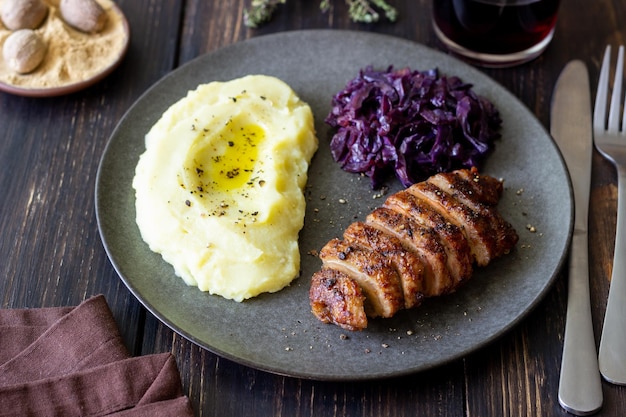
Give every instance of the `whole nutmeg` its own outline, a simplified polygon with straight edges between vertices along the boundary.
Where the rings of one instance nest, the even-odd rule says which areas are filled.
[[[6,38],[3,47],[3,57],[8,67],[21,74],[26,74],[35,70],[41,63],[45,56],[47,48],[45,43],[41,37],[34,31],[30,29],[21,29],[14,32]]]
[[[106,12],[98,2],[94,0],[61,0],[59,6],[62,18],[68,24],[76,29],[88,33],[95,33],[101,31],[104,27],[107,20],[107,16]]]
[[[23,29],[34,29],[40,26],[48,14],[49,10],[48,6],[41,0],[3,0],[0,10],[0,17],[6,28],[12,31]]]

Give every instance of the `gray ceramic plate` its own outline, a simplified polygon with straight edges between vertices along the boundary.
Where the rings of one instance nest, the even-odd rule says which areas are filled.
[[[96,187],[96,209],[101,236],[110,260],[127,286],[148,310],[168,326],[195,343],[219,355],[248,366],[283,375],[324,380],[359,380],[401,375],[428,369],[461,357],[484,346],[516,325],[540,300],[548,290],[565,259],[572,228],[572,200],[568,174],[554,142],[533,115],[516,98],[481,72],[448,56],[407,40],[369,33],[328,30],[285,32],[244,41],[195,59],[163,78],[134,104],[116,127],[100,163]],[[423,70],[437,67],[445,74],[456,75],[473,84],[476,91],[496,103],[504,121],[503,136],[483,172],[505,179],[506,190],[499,209],[521,234],[516,251],[476,272],[472,280],[453,295],[429,300],[421,307],[386,320],[373,320],[366,331],[355,333],[318,322],[311,314],[308,299],[309,279],[321,263],[309,252],[320,249],[330,238],[340,235],[349,222],[363,218],[375,206],[382,203],[365,178],[343,172],[333,163],[327,145],[331,133],[324,123],[331,97],[362,68],[371,64],[382,70],[391,64]],[[135,223],[134,195],[131,184],[138,158],[144,149],[144,135],[168,107],[200,83],[234,78],[253,73],[275,75],[290,84],[312,107],[321,144],[310,169],[305,226],[301,233],[302,273],[291,286],[275,294],[268,294],[240,303],[203,293],[175,276],[171,267],[143,243]],[[389,181],[390,191],[399,189],[396,181]]]

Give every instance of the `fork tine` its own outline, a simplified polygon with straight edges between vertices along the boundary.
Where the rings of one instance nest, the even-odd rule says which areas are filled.
[[[624,61],[624,47],[620,45],[614,78],[614,82],[610,108],[609,112],[608,127],[607,131],[613,134],[617,134],[620,128],[621,110],[621,100]]]
[[[596,98],[593,115],[593,121],[594,131],[596,131],[596,135],[602,132],[604,132],[606,124],[606,111],[609,76],[609,70],[611,51],[611,47],[610,45],[606,47],[598,83]]]
[[[624,104],[622,114],[622,134],[624,134],[626,130],[626,96],[623,103]],[[620,52],[623,57],[624,53],[624,45],[620,46]],[[623,72],[619,74],[620,79],[624,78],[623,77]]]

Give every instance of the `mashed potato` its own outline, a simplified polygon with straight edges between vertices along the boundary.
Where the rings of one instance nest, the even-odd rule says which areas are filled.
[[[303,226],[305,209],[304,191],[309,163],[318,146],[311,109],[281,80],[269,76],[253,75],[226,82],[217,82],[201,85],[167,110],[146,136],[146,151],[140,157],[133,182],[136,195],[136,220],[143,238],[153,252],[160,253],[186,283],[208,292],[239,301],[267,292],[275,292],[285,287],[299,274],[300,262],[298,235]]]

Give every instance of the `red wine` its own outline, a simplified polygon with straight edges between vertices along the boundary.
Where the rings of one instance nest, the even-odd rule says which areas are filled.
[[[531,49],[551,39],[559,5],[560,0],[433,0],[433,16],[436,32],[449,47],[451,42],[470,51],[486,54],[498,55],[513,54]]]

